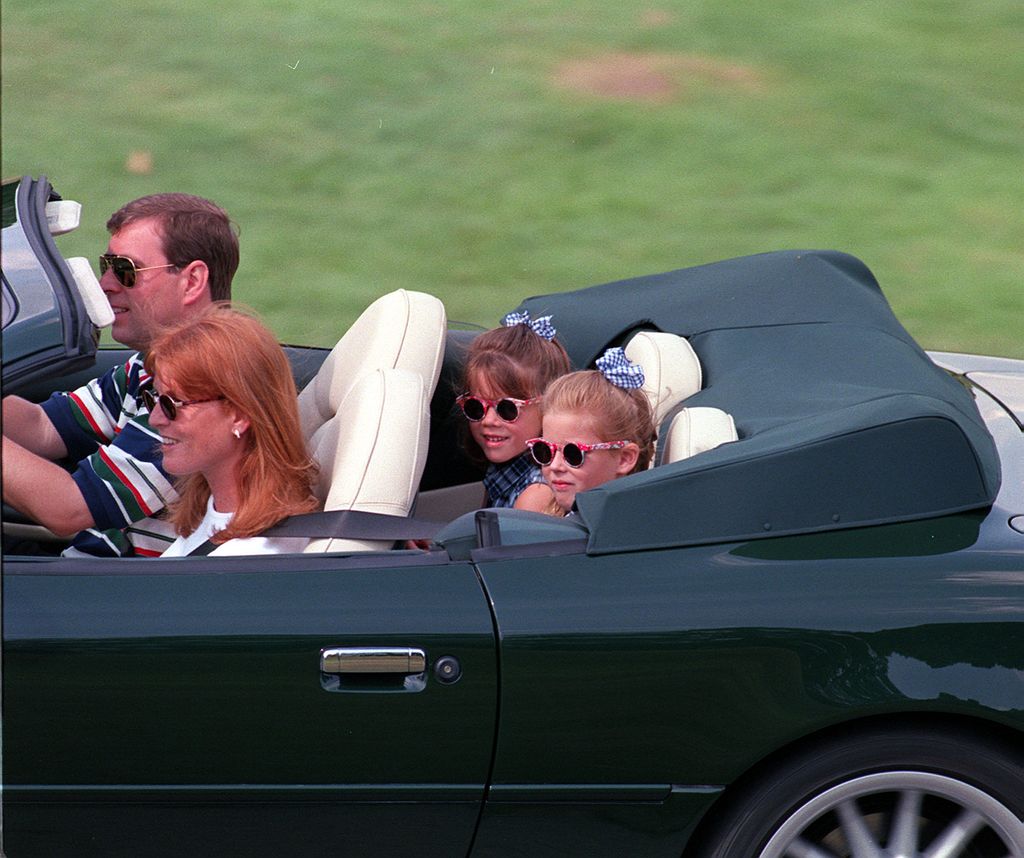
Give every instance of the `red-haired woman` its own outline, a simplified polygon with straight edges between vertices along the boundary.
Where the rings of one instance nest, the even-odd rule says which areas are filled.
[[[313,489],[317,469],[307,452],[300,429],[296,401],[296,389],[287,359],[272,333],[253,316],[218,303],[201,316],[162,332],[153,342],[145,358],[146,369],[153,377],[153,389],[144,394],[150,410],[149,425],[159,432],[164,469],[175,476],[179,498],[169,508],[168,516],[180,537],[161,555],[169,557],[205,552],[212,542],[214,555],[301,552],[308,539],[261,537],[260,533],[286,517],[314,510],[318,506]]]

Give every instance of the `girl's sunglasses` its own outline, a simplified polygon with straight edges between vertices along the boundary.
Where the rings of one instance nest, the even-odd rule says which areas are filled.
[[[138,272],[174,267],[178,267],[171,263],[155,266],[137,267],[134,261],[129,257],[112,254],[104,254],[99,256],[99,266],[101,278],[109,268],[113,271],[115,277],[122,286],[129,289],[135,286]]]
[[[168,421],[174,421],[177,416],[177,409],[196,404],[223,400],[227,397],[221,396],[212,398],[178,401],[166,394],[155,394],[148,389],[144,389],[141,394],[144,403],[149,411],[153,412],[158,404]]]
[[[569,467],[576,468],[582,467],[585,461],[585,453],[592,451],[621,449],[631,442],[625,440],[592,444],[569,442],[560,446],[539,437],[526,441],[534,461],[541,466],[547,466],[551,464],[555,454],[561,449],[564,460]]]
[[[509,423],[515,422],[520,417],[520,409],[540,401],[541,397],[537,397],[525,400],[508,397],[495,400],[474,396],[467,393],[458,397],[456,401],[468,420],[475,422],[483,420],[488,409],[493,407],[498,417],[503,421]]]

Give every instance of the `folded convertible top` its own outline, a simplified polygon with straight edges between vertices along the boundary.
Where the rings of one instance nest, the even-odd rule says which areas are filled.
[[[968,389],[933,363],[894,316],[870,270],[855,257],[831,251],[786,251],[746,257],[529,299],[520,306],[534,317],[550,314],[576,366],[589,366],[607,347],[624,344],[637,330],[659,330],[686,336],[702,362],[706,387],[682,405],[719,407],[733,415],[741,440],[689,458],[608,483],[578,497],[579,510],[591,533],[588,550],[594,553],[781,535],[931,517],[991,505],[1001,481],[998,454]]]

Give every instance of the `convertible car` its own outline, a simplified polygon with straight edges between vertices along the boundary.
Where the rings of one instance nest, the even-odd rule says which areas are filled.
[[[644,365],[660,429],[654,466],[579,495],[578,515],[567,519],[483,508],[479,469],[460,452],[454,380],[472,330],[450,330],[438,299],[402,290],[380,297],[330,350],[290,347],[305,432],[321,464],[324,512],[288,520],[282,529],[316,537],[302,555],[87,560],[59,555],[64,543],[12,509],[3,509],[3,836],[9,856],[667,856],[693,858],[877,858],[884,856],[1024,857],[1024,361],[923,351],[894,317],[871,271],[849,254],[785,250],[524,300],[518,309],[553,318],[576,366],[587,367],[607,346],[620,345]],[[41,400],[125,359],[124,350],[95,348],[106,313],[88,265],[62,258],[51,235],[74,227],[79,213],[40,177],[3,186],[3,391]]]

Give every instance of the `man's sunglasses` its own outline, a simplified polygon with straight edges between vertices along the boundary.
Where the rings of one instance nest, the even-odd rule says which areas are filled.
[[[135,285],[138,272],[174,267],[178,267],[171,263],[155,266],[137,267],[135,262],[129,257],[112,254],[102,254],[99,258],[100,277],[110,268],[113,272],[115,277],[122,286],[130,289]]]
[[[537,397],[525,400],[508,397],[495,400],[474,396],[467,393],[459,396],[456,401],[468,420],[475,422],[483,420],[489,408],[494,408],[496,414],[503,421],[509,423],[515,422],[520,417],[520,409],[540,401],[541,397]]]
[[[174,421],[178,415],[177,409],[196,404],[224,400],[224,396],[211,398],[182,401],[176,400],[166,394],[155,394],[148,389],[144,389],[141,394],[144,403],[149,411],[153,412],[158,404],[168,421]]]
[[[571,468],[581,468],[585,461],[585,454],[591,451],[621,449],[631,442],[627,441],[618,441],[589,444],[574,442],[569,442],[561,446],[541,438],[536,438],[526,441],[535,462],[542,466],[549,466],[560,448],[565,462]]]

